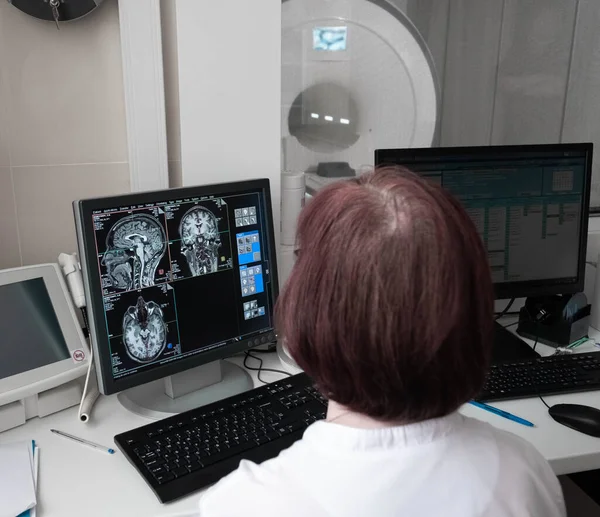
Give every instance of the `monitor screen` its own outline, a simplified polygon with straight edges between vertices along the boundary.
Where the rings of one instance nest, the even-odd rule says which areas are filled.
[[[401,164],[442,186],[459,199],[475,224],[487,250],[493,279],[498,297],[531,296],[572,292],[582,289],[589,206],[589,190],[591,158],[591,147],[584,144],[564,144],[564,145],[463,148],[442,148],[376,151],[376,164]]]
[[[255,182],[183,189],[80,202],[84,246],[87,252],[87,281],[94,307],[95,337],[101,361],[106,361],[105,382],[116,391],[223,357],[274,339],[273,309],[277,292],[276,271],[271,210],[266,179]]]
[[[336,26],[332,27],[313,27],[313,50],[335,52],[347,50],[347,38],[348,28],[345,26]]]
[[[0,361],[0,379],[6,378],[70,358],[70,354],[43,278],[35,278],[0,286],[0,346],[2,350],[2,361]]]

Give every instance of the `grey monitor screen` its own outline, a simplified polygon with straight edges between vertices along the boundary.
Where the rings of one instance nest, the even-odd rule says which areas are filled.
[[[403,165],[429,180],[442,186],[459,200],[473,221],[486,247],[497,298],[506,298],[574,293],[583,290],[589,206],[592,153],[591,143],[511,146],[465,147],[383,150],[376,151],[376,165],[391,164]]]
[[[0,286],[0,380],[5,378],[67,359],[70,355],[49,295],[42,277]]]

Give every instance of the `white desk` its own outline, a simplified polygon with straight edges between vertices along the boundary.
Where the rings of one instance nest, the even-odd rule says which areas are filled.
[[[114,435],[150,422],[122,408],[115,395],[100,398],[94,410],[92,421],[88,425],[77,421],[77,408],[72,408],[42,419],[36,418],[17,428],[0,434],[0,443],[35,439],[41,448],[38,497],[39,505],[38,517],[142,516],[147,517],[192,512],[196,509],[200,492],[168,505],[161,505],[146,483],[120,452],[110,456],[52,434],[48,429],[56,428],[108,446],[112,445]],[[460,409],[463,414],[479,419],[516,434],[533,443],[548,460],[558,475],[600,468],[600,439],[578,433],[558,424],[551,419],[545,407],[538,398],[496,403],[494,405],[536,423],[536,428],[529,428],[468,405]],[[578,403],[600,407],[600,391],[579,394],[545,397],[549,404],[560,402]],[[279,367],[279,361],[275,354],[261,355],[266,367]],[[262,378],[271,381],[281,378],[279,374],[264,373]],[[538,350],[545,355],[553,350],[541,345]],[[584,345],[580,351],[596,350],[592,345]],[[242,359],[236,357],[232,361],[241,365]],[[257,386],[255,372],[251,372]]]

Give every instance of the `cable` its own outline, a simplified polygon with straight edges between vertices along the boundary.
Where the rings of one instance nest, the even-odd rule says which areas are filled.
[[[506,329],[519,324],[519,321],[518,321],[511,323],[507,325],[502,326],[502,328]]]
[[[254,353],[268,354],[275,353],[277,352],[276,348],[272,349],[273,350],[267,349],[257,349],[255,348],[251,351]]]
[[[495,319],[496,321],[506,315],[514,303],[516,299],[517,298],[512,298],[508,303],[506,307],[501,312],[496,314],[496,318]]]
[[[537,383],[534,382],[538,396],[544,405],[549,409],[550,409],[550,407],[545,401],[541,395],[538,388]],[[534,353],[538,343],[538,338],[536,335],[536,337],[533,348],[533,351]]]
[[[89,384],[91,375],[93,368],[93,351],[90,346],[90,352],[89,363],[86,377],[78,412],[79,419],[83,422],[89,422],[91,411],[99,395],[97,384],[95,378],[93,379],[91,387]]]
[[[83,330],[84,332],[84,337],[89,338],[90,336],[89,332],[90,332],[89,320],[88,319],[87,310],[85,306],[84,306],[80,308],[80,309],[85,327]]]
[[[263,360],[259,357],[252,355],[250,352],[246,351],[244,361],[243,363],[244,367],[250,370],[258,372],[258,380],[264,384],[269,384],[261,378],[261,372],[270,372],[283,374],[287,376],[292,376],[292,374],[288,372],[281,370],[269,368],[263,368]],[[247,363],[249,357],[256,360],[260,363],[258,368],[249,366]]]

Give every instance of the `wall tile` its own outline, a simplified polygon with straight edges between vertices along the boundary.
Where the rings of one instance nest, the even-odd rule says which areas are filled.
[[[446,72],[444,77],[441,134],[441,145],[447,146],[468,145],[489,145],[491,136],[492,120],[496,80],[498,68],[498,54],[503,6],[498,0],[454,0],[450,7],[446,59]]]
[[[439,83],[441,89],[444,83],[448,33],[448,21],[450,14],[450,0],[408,0],[406,13],[412,22],[425,40],[430,51],[434,62]]]
[[[600,34],[598,30],[600,23],[600,3],[596,0],[580,0],[578,6],[576,28],[574,39],[567,93],[564,111],[564,121],[562,129],[562,142],[592,141],[597,140],[600,134]],[[591,206],[600,209],[600,154],[596,147],[593,159],[593,175],[591,197]]]
[[[130,192],[129,168],[127,162],[118,164],[98,164],[55,166],[21,167],[13,169],[19,233],[24,265],[55,261],[60,252],[73,252],[77,250],[72,205],[72,200]]]
[[[26,15],[10,5],[0,10],[0,62],[8,78],[10,102],[9,107],[10,145],[12,165],[33,165],[114,162],[127,162],[127,146],[118,13],[116,0],[109,0],[88,16],[75,22],[64,24],[59,31],[50,23]]]
[[[11,174],[11,169],[8,167],[0,167],[0,269],[20,266],[21,264],[15,207]]]
[[[505,0],[500,48],[500,57],[492,131],[492,144],[554,143],[560,140],[564,104],[577,0]]]
[[[9,134],[9,126],[7,121],[8,107],[8,98],[5,86],[5,73],[2,68],[2,62],[0,58],[0,167],[6,167],[10,165],[10,158],[8,138]]]

